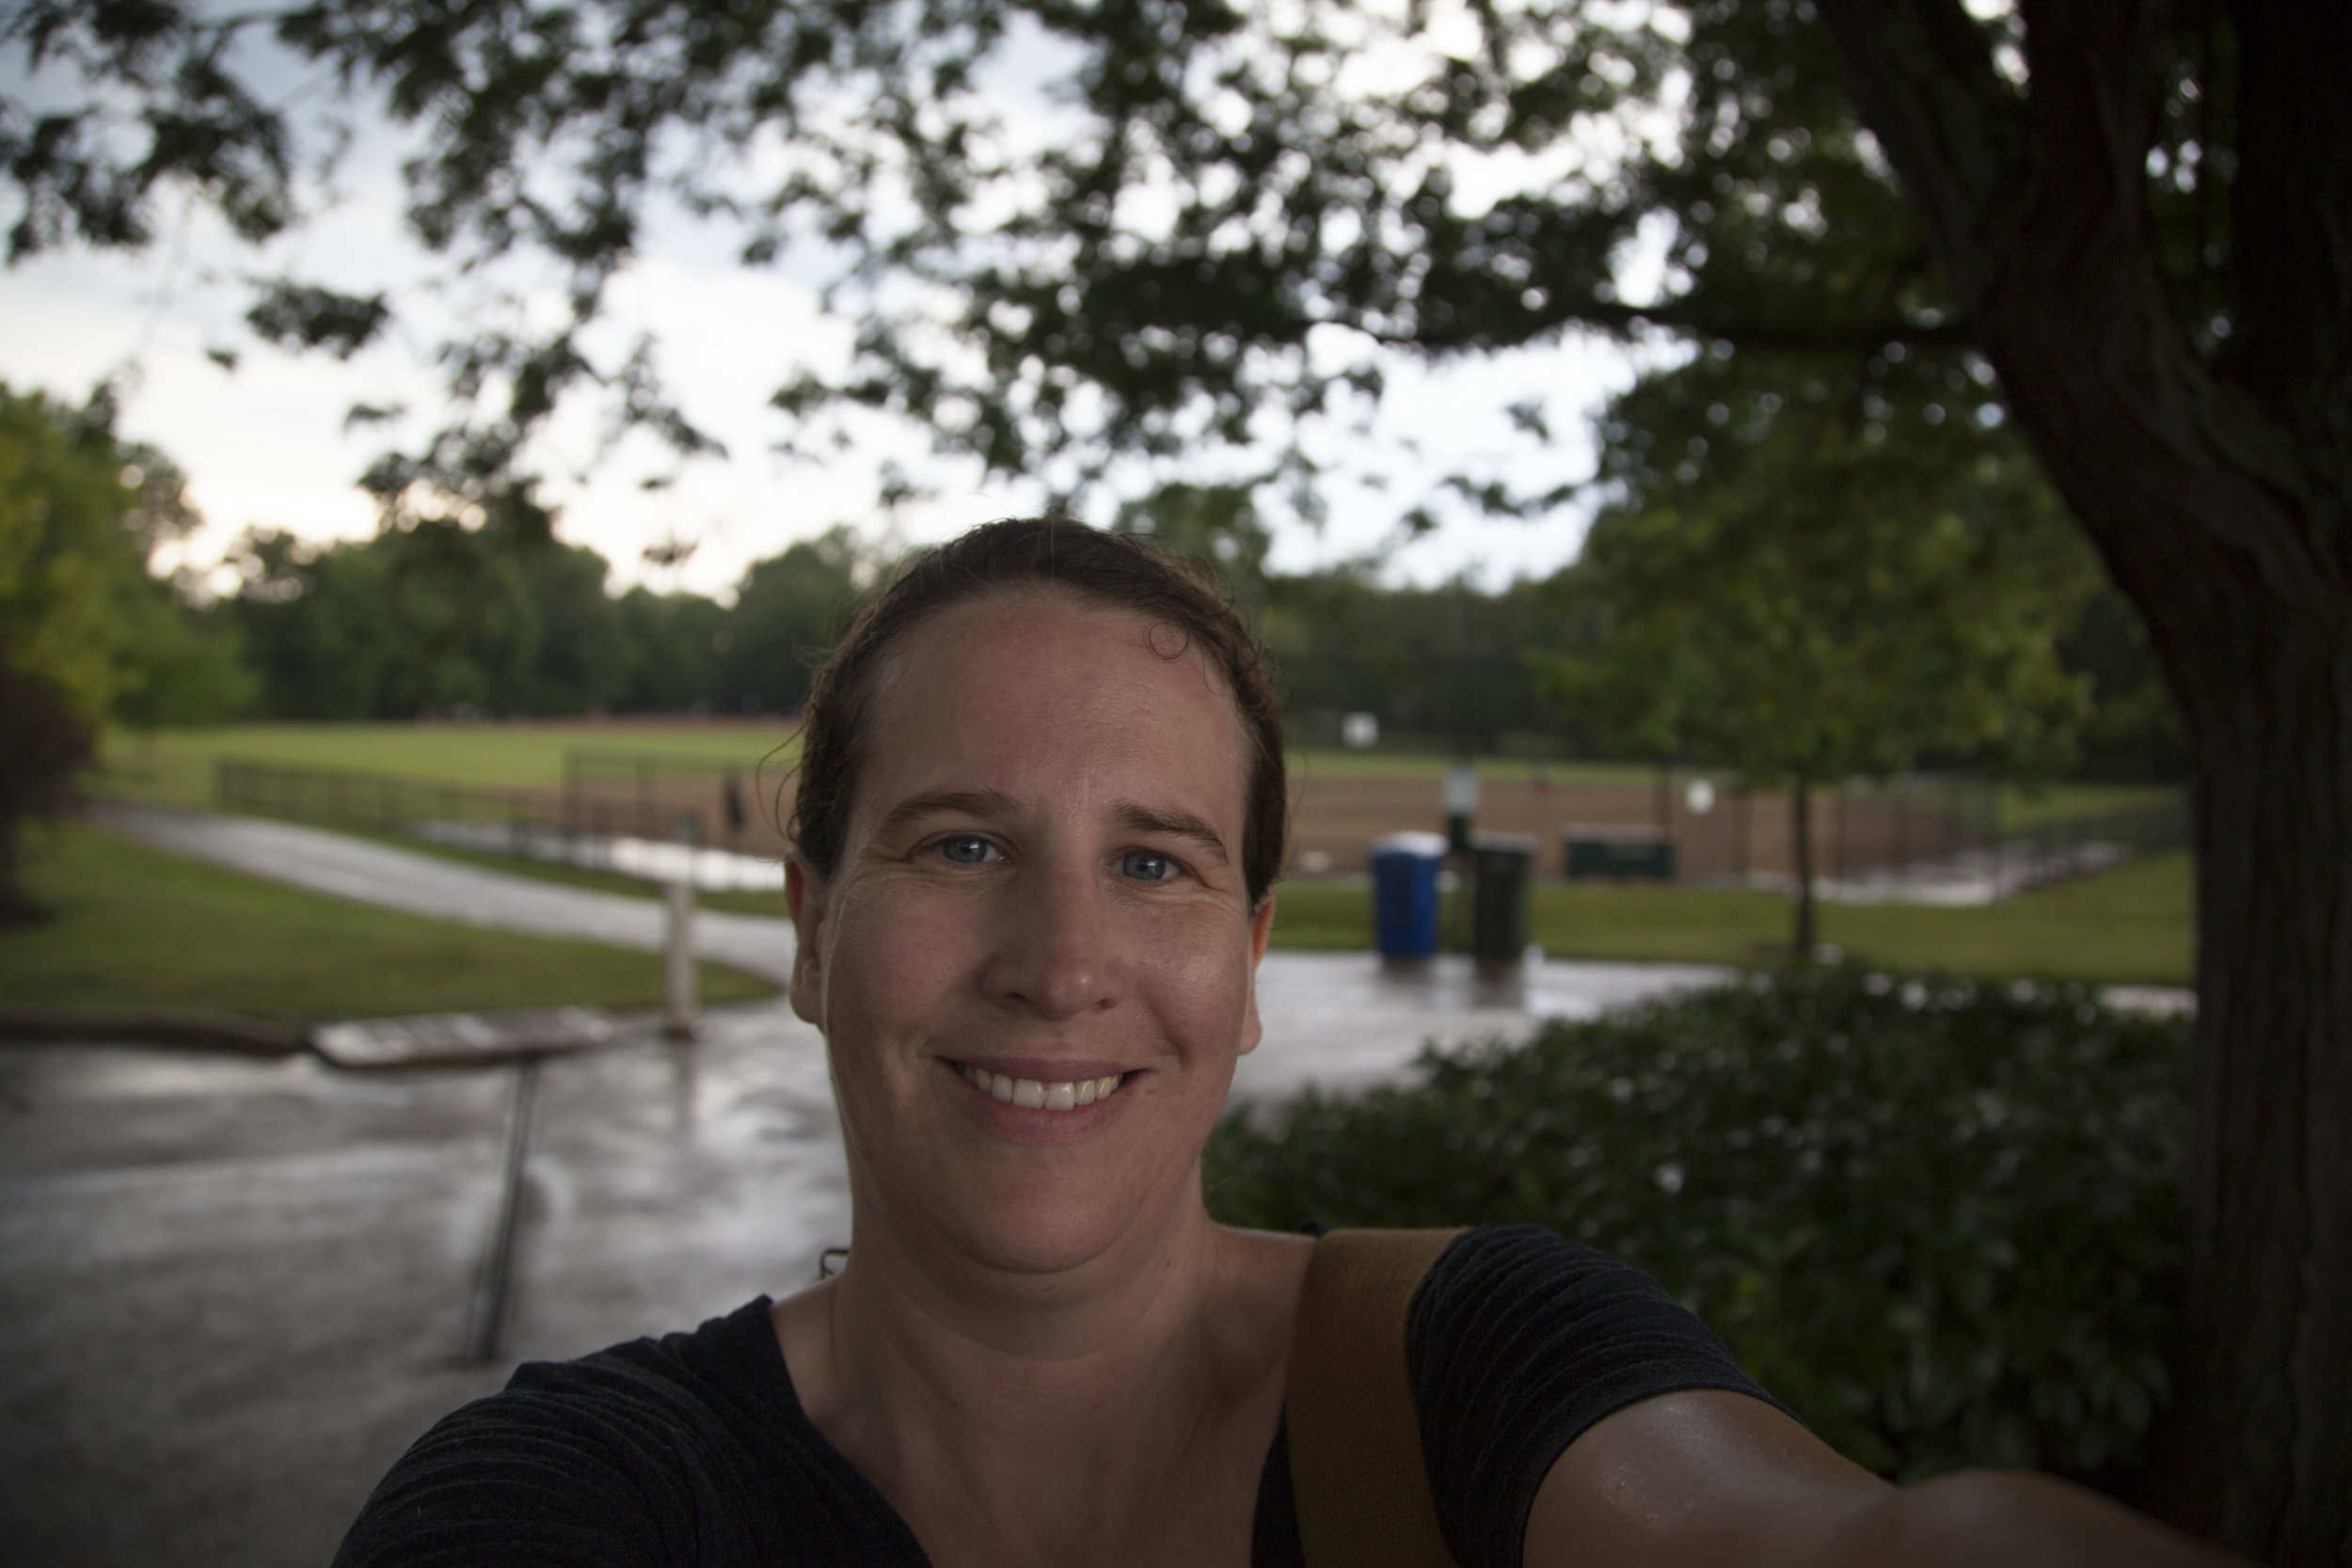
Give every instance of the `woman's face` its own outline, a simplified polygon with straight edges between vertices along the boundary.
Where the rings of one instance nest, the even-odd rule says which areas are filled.
[[[792,1005],[825,1034],[864,1224],[880,1219],[912,1245],[944,1244],[992,1266],[1033,1273],[1073,1267],[1198,1196],[1197,1156],[1224,1101],[1236,1057],[1258,1041],[1252,974],[1271,925],[1272,898],[1252,910],[1242,867],[1247,735],[1221,676],[1168,628],[1047,589],[996,594],[947,610],[912,631],[877,667],[866,744],[838,866],[826,880],[795,864],[792,889],[798,937]]]

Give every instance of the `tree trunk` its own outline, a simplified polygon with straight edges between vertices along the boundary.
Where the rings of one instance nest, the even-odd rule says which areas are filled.
[[[2179,1523],[2234,1550],[2282,1564],[2352,1564],[2352,7],[2230,7],[2240,69],[2232,224],[2238,301],[2227,353],[2207,356],[2187,341],[2155,266],[2142,168],[2166,83],[2158,46],[2175,13],[2157,0],[2024,0],[2030,90],[2007,89],[1959,0],[1820,0],[1849,88],[1903,182],[2023,429],[2147,625],[2189,732],[2195,789],[2200,998],[2191,1071],[2191,1143],[2185,1182],[2187,1271],[2181,1399],[2166,1418],[2154,1499]]]
[[[1794,955],[1801,960],[1811,958],[1818,943],[1814,879],[1814,858],[1809,782],[1799,778],[1791,787],[1792,840],[1797,889],[1794,941]]]
[[[2178,1521],[2238,1550],[2281,1563],[2352,1563],[2352,596],[2294,615],[2265,595],[2248,594],[2229,642],[2205,650],[2186,691],[2196,746],[2200,1020],[2192,1066],[2192,1132],[2187,1194],[2187,1332],[2183,1399],[2169,1424],[2163,1481]]]

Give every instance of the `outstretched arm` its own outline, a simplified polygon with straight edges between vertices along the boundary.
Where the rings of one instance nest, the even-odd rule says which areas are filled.
[[[1867,1568],[1879,1564],[1918,1568],[1999,1563],[2002,1568],[2066,1568],[2127,1561],[2152,1568],[2225,1568],[2235,1560],[2082,1488],[2034,1475],[1968,1471],[1899,1490],[1842,1458],[1777,1409],[1736,1392],[1691,1391],[1661,1396],[1620,1410],[1583,1433],[1553,1464],[1531,1511],[1522,1559],[1531,1568]]]

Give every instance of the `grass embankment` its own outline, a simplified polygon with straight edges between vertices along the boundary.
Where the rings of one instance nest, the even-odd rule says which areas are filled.
[[[1981,975],[2028,975],[2117,983],[2187,985],[2193,975],[2193,894],[2189,856],[2179,852],[2146,858],[2101,874],[2040,889],[1996,904],[1971,908],[1829,904],[1820,905],[1821,939],[1865,962]],[[1534,889],[1533,937],[1550,957],[1685,961],[1741,965],[1776,961],[1787,953],[1793,921],[1789,898],[1776,893],[1629,884],[1547,881]],[[1371,894],[1363,882],[1299,882],[1282,884],[1273,943],[1282,947],[1357,951],[1368,945]]]
[[[659,955],[431,920],[331,898],[165,854],[92,828],[72,827],[30,839],[25,881],[55,917],[44,925],[0,930],[0,1004],[199,1009],[263,1019],[354,1017],[575,1005],[626,1009],[659,1006],[663,984]],[[703,964],[699,987],[707,1003],[743,1001],[775,994],[770,982],[723,966]]]

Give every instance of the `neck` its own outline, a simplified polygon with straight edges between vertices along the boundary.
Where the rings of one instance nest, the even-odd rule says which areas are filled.
[[[1177,1546],[1186,1528],[1215,1528],[1247,1551],[1248,1508],[1279,1410],[1295,1281],[1286,1294],[1269,1259],[1292,1253],[1279,1240],[1226,1231],[1209,1220],[1192,1182],[1154,1223],[1139,1223],[1077,1265],[1046,1275],[998,1268],[856,1212],[852,1259],[838,1277],[778,1308],[779,1335],[810,1419],[904,1514],[935,1561],[1150,1560]],[[1205,1504],[1242,1492],[1238,1523]],[[1189,1499],[1195,1519],[1158,1517]],[[1182,1558],[1201,1560],[1197,1540]]]

